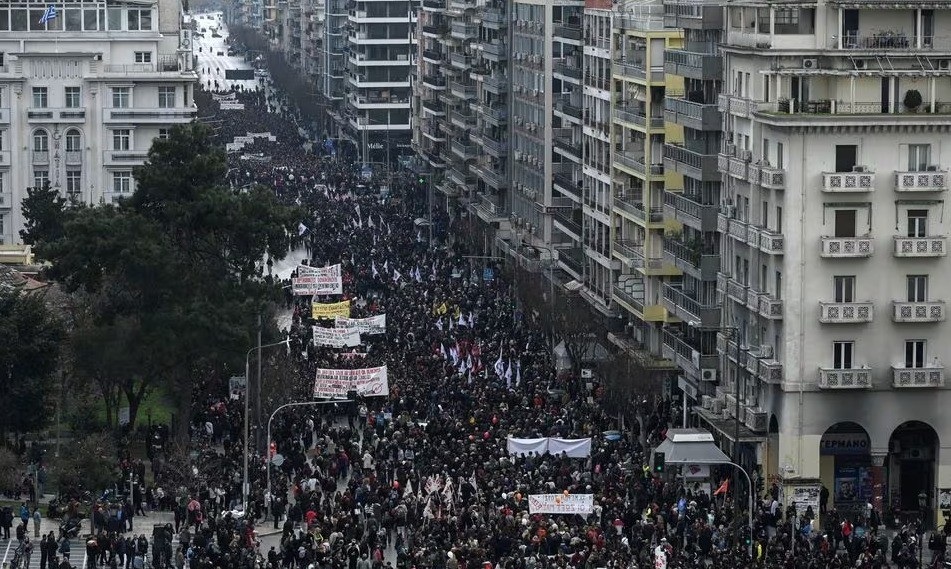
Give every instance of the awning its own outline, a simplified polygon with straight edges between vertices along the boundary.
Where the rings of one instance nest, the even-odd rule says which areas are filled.
[[[688,441],[676,442],[669,438],[656,447],[655,452],[661,452],[665,454],[665,462],[673,464],[724,464],[730,462],[730,458],[717,447],[710,436],[710,441],[696,442]]]

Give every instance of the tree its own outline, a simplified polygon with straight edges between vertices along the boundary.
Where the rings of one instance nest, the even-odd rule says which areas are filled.
[[[118,456],[115,445],[111,437],[102,433],[89,435],[63,446],[61,456],[53,460],[51,472],[61,492],[71,496],[78,496],[87,491],[95,494],[109,487],[115,482],[116,476],[114,465],[116,465]]]
[[[598,365],[598,374],[604,385],[604,395],[602,403],[608,413],[627,419],[632,419],[637,422],[639,441],[643,449],[647,447],[648,416],[653,410],[658,398],[661,394],[663,383],[668,372],[652,369],[650,365],[651,356],[648,352],[634,353],[623,350]]]
[[[105,342],[77,342],[77,349],[103,367],[81,366],[109,400],[119,390],[130,408],[130,426],[134,424],[139,406],[146,395],[160,384],[166,392],[176,394],[180,437],[187,435],[193,381],[198,375],[226,363],[234,369],[242,364],[257,314],[280,293],[274,282],[264,276],[262,258],[283,258],[302,213],[279,204],[272,191],[256,186],[245,192],[232,190],[225,185],[226,161],[223,151],[212,144],[210,129],[194,124],[173,128],[168,139],[154,141],[147,163],[135,171],[136,193],[116,204],[67,212],[63,238],[40,246],[43,255],[53,263],[47,273],[71,291],[80,291],[91,296],[90,313],[77,333],[110,340]]]
[[[62,197],[58,191],[54,189],[48,183],[40,187],[33,187],[27,188],[27,194],[22,201],[21,209],[24,217],[24,228],[19,232],[24,244],[33,245],[45,241],[54,241],[62,238],[67,206],[67,200]]]
[[[3,339],[0,346],[0,434],[7,432],[24,432],[40,428],[47,425],[52,414],[49,412],[52,390],[52,374],[56,370],[60,343],[63,336],[63,324],[47,305],[42,291],[24,292],[16,288],[0,287],[0,335]]]

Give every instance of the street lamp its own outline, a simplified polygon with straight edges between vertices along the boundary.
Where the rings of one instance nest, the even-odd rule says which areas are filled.
[[[243,512],[247,512],[249,503],[249,447],[250,385],[250,356],[253,351],[258,350],[260,360],[260,351],[266,348],[284,345],[290,351],[290,336],[288,335],[284,340],[266,345],[254,347],[248,350],[246,355],[245,376],[245,397],[244,420],[244,447],[242,497]],[[261,385],[261,379],[259,376],[258,388],[260,391]]]
[[[269,417],[267,425],[267,443],[270,449],[271,439],[271,427],[272,421],[278,412],[286,408],[300,406],[317,406],[329,404],[348,403],[354,402],[348,398],[341,400],[329,400],[317,401],[295,402],[284,404],[276,408]],[[269,505],[274,500],[271,496],[271,457],[267,456],[267,498]],[[269,514],[266,511],[265,516]]]

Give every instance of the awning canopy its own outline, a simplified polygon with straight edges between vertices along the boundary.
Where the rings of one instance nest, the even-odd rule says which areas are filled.
[[[668,429],[667,438],[654,450],[665,454],[665,462],[669,464],[725,464],[730,462],[730,458],[717,447],[711,434],[707,431],[700,429],[693,428],[689,429]]]

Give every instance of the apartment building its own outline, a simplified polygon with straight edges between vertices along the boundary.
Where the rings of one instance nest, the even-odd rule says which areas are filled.
[[[183,29],[182,3],[176,0],[121,2],[85,0],[78,2],[9,2],[0,7],[0,241],[8,244],[19,243],[24,222],[20,205],[28,187],[49,184],[74,200],[97,205],[131,193],[136,188],[131,169],[143,163],[154,138],[167,136],[170,126],[192,121],[196,111],[193,98],[197,75],[194,71],[190,29]],[[48,5],[56,7],[57,17],[41,25],[40,19]]]
[[[746,460],[761,458],[769,473],[778,473],[791,487],[817,478],[833,493],[830,502],[840,511],[857,511],[869,503],[881,511],[925,511],[928,522],[938,517],[936,490],[951,486],[951,453],[942,452],[940,438],[951,431],[943,360],[951,358],[946,340],[946,297],[940,285],[951,277],[946,257],[949,225],[943,213],[949,184],[951,102],[951,5],[943,2],[834,0],[795,3],[737,0],[726,4],[722,50],[725,89],[718,102],[725,116],[724,141],[718,163],[723,176],[722,209],[717,221],[722,236],[720,288],[727,328],[718,336],[718,351],[727,363],[723,390],[703,404],[728,417],[738,413],[745,424],[766,425],[767,447],[741,443],[740,454]]]
[[[347,69],[349,83],[344,112],[344,132],[357,146],[362,162],[388,163],[401,154],[408,154],[411,147],[410,101],[411,91],[409,75],[418,41],[414,33],[417,22],[417,2],[413,0],[357,0],[348,2],[347,39],[348,46]]]

